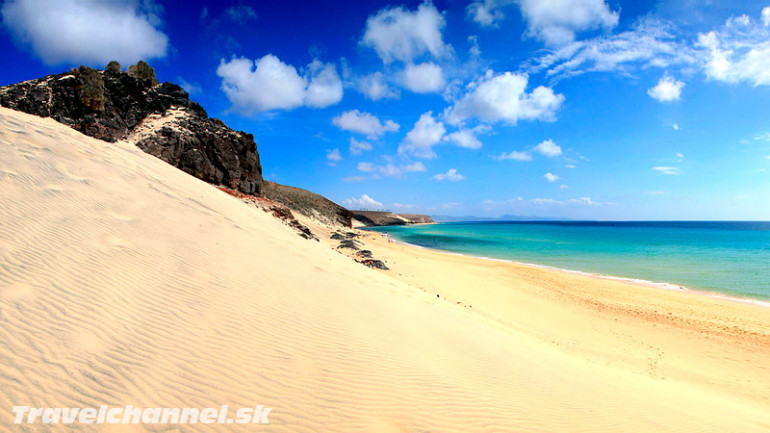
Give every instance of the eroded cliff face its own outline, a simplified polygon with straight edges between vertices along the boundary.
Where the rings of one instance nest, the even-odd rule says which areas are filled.
[[[187,92],[177,85],[167,82],[158,85],[153,71],[146,63],[142,62],[123,72],[112,64],[104,71],[82,67],[68,72],[6,86],[0,88],[0,105],[9,108],[44,117],[50,117],[89,136],[110,142],[129,139],[143,150],[190,174],[207,182],[225,186],[249,194],[260,194],[263,182],[262,171],[256,144],[252,135],[232,130],[218,119],[209,118],[205,110],[197,103],[190,100]]]

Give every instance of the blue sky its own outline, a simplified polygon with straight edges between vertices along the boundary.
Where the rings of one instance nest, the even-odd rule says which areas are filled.
[[[3,3],[0,48],[4,54],[0,86],[57,72],[82,64],[100,68],[113,58],[126,66],[144,58],[154,67],[160,80],[181,83],[210,113],[234,128],[255,134],[266,179],[313,190],[349,207],[454,215],[514,215],[598,219],[770,219],[770,1],[489,0],[382,2],[340,1],[210,2],[21,0]]]

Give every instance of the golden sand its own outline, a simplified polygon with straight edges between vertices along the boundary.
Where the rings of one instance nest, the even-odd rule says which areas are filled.
[[[264,406],[273,408],[269,425],[111,426],[72,425],[70,429],[98,431],[473,432],[757,432],[770,430],[770,309],[530,267],[450,255],[386,242],[377,235],[367,234],[367,245],[392,268],[388,271],[370,270],[333,250],[333,243],[304,240],[273,217],[187,175],[125,143],[110,144],[91,139],[52,121],[0,108],[0,431],[18,431],[10,411],[13,405],[80,407],[117,406],[173,407]]]

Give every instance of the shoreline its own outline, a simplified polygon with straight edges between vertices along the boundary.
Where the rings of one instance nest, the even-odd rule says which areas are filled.
[[[403,241],[378,230],[372,230],[368,227],[359,229],[369,232],[378,233],[387,239],[402,245],[434,252],[476,259],[493,261],[546,270],[606,280],[622,282],[639,286],[689,294],[744,304],[755,305],[765,308],[770,308],[770,300],[766,299],[753,298],[748,296],[738,296],[720,291],[711,291],[703,289],[694,289],[677,283],[659,282],[638,278],[618,276],[563,268],[555,266],[524,262],[515,260],[481,256],[422,246]]]

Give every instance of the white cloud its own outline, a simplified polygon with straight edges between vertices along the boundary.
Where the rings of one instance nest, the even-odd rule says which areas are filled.
[[[409,63],[403,72],[402,81],[404,87],[415,93],[428,93],[439,92],[446,86],[446,82],[444,78],[442,68],[434,63],[430,62],[427,62],[416,65]]]
[[[577,32],[603,28],[608,30],[614,28],[618,23],[620,13],[611,11],[604,0],[518,0],[522,15],[527,22],[529,35],[543,41],[549,45],[562,45],[573,41]]]
[[[375,116],[369,113],[360,111],[356,109],[344,112],[336,116],[332,119],[332,123],[340,129],[358,133],[366,135],[369,139],[375,139],[388,132],[394,132],[399,130],[400,126],[391,120],[387,120],[383,123]]]
[[[517,4],[528,27],[527,35],[539,39],[549,45],[561,45],[574,41],[576,33],[591,30],[603,28],[608,30],[614,28],[618,23],[620,13],[611,11],[604,0],[476,0],[467,7],[467,13],[472,20],[485,27],[498,26],[500,22],[505,16],[502,9],[508,5]]]
[[[678,123],[674,123],[673,125],[672,123],[672,128],[676,131],[680,130],[680,125],[679,127]]]
[[[477,58],[481,56],[481,51],[478,40],[478,36],[476,35],[470,35],[472,36],[468,36],[467,40],[470,44],[471,46],[469,49],[469,53],[471,57]]]
[[[365,177],[361,176],[349,176],[342,179],[343,182],[360,182],[365,180]]]
[[[683,153],[676,153],[675,155],[678,161],[680,161],[684,160],[685,157]]]
[[[349,150],[350,148],[350,153],[354,155],[358,155],[363,153],[363,151],[367,151],[372,149],[372,145],[370,143],[363,141],[359,141],[352,137],[350,139],[350,143]]]
[[[659,102],[671,102],[679,100],[681,96],[681,90],[685,87],[685,83],[667,75],[665,75],[659,79],[657,85],[647,90],[648,95]]]
[[[445,26],[444,18],[431,2],[421,3],[415,11],[409,11],[403,7],[387,8],[381,10],[367,19],[365,32],[361,42],[365,46],[373,48],[384,63],[388,64],[396,60],[408,63],[414,59],[425,54],[429,54],[436,58],[441,58],[448,54],[452,48],[443,43],[442,31]]]
[[[770,62],[770,29],[765,25],[756,24],[748,17],[741,19],[732,18],[727,20],[723,28],[698,35],[697,46],[704,50],[705,64],[704,69],[708,78],[731,83],[747,81],[756,86],[763,85],[770,85],[770,70],[767,66]]]
[[[34,53],[48,64],[68,63],[105,64],[111,60],[117,60],[125,64],[134,63],[138,60],[165,57],[168,49],[168,36],[159,30],[160,19],[155,13],[158,8],[152,1],[141,2],[137,0],[121,2],[104,1],[88,2],[73,0],[28,0],[4,2],[1,13],[3,23],[18,41],[30,45]]]
[[[359,171],[368,172],[373,172],[376,170],[376,166],[374,164],[367,162],[359,162],[357,167]]]
[[[552,183],[557,181],[559,178],[560,177],[556,175],[549,172],[544,175],[544,178],[548,180],[548,181]]]
[[[510,0],[477,0],[472,2],[467,6],[466,11],[467,15],[476,23],[484,27],[497,27],[505,16],[501,9],[503,6],[514,3]]]
[[[343,201],[342,203],[346,208],[356,210],[380,210],[384,208],[383,203],[377,201],[372,198],[367,194],[363,194],[360,198],[350,198]]]
[[[485,125],[480,125],[472,129],[461,129],[444,136],[443,140],[453,142],[460,147],[471,149],[480,149],[482,145],[481,141],[478,139],[477,134],[488,132],[491,129]]]
[[[675,167],[665,166],[657,166],[652,168],[654,170],[667,175],[676,175],[680,174],[680,172],[679,168]]]
[[[770,26],[770,6],[769,6],[762,9],[761,15],[764,26],[766,27]]]
[[[459,174],[456,169],[452,168],[445,173],[441,173],[435,175],[431,178],[436,181],[446,181],[457,182],[466,178],[463,175]]]
[[[597,37],[583,41],[577,41],[546,53],[533,61],[529,71],[536,72],[547,70],[546,75],[559,78],[563,78],[589,72],[619,72],[625,74],[636,68],[647,68],[651,67],[664,68],[677,65],[691,65],[697,63],[696,54],[692,48],[680,42],[675,35],[676,31],[670,23],[654,19],[648,18],[640,21],[630,30],[615,34]]]
[[[431,158],[435,157],[435,153],[432,148],[433,146],[441,141],[446,131],[444,124],[436,120],[433,116],[431,110],[421,115],[412,130],[407,133],[406,137],[399,147],[399,154],[406,154],[421,158]]]
[[[562,150],[560,146],[556,145],[554,141],[550,139],[548,139],[536,145],[533,150],[547,157],[552,158],[558,156],[562,154]]]
[[[527,152],[513,151],[510,152],[503,152],[500,156],[492,158],[499,160],[508,160],[527,161],[532,161],[532,155]]]
[[[343,85],[334,65],[330,63],[325,64],[316,58],[308,67],[310,79],[307,89],[305,102],[307,106],[321,108],[336,104],[342,100],[343,96]]]
[[[542,86],[537,87],[530,93],[525,92],[528,82],[528,75],[508,72],[496,75],[489,69],[484,75],[468,85],[468,91],[464,96],[445,112],[447,121],[452,124],[457,124],[466,119],[474,117],[482,121],[491,123],[500,122],[516,124],[519,119],[529,120],[554,120],[556,111],[562,104],[565,99],[563,95],[554,93],[552,89]]]
[[[369,99],[375,101],[382,99],[398,98],[398,92],[391,88],[384,79],[384,75],[380,72],[375,72],[375,73],[367,75],[358,79],[357,87],[360,92]]]
[[[236,111],[242,114],[249,115],[272,110],[290,110],[305,105],[313,107],[324,107],[338,103],[342,98],[342,84],[334,66],[315,60],[308,66],[308,77],[300,76],[295,67],[284,63],[274,55],[269,54],[255,61],[245,58],[233,58],[228,62],[221,60],[216,72],[222,79],[222,88]]]
[[[287,110],[299,107],[304,103],[306,83],[293,66],[283,63],[275,56],[268,54],[255,62],[246,58],[234,58],[227,62],[222,59],[216,72],[218,76],[222,77],[222,88],[232,104],[234,109],[244,114],[249,114],[278,109]]]
[[[423,163],[417,162],[410,164],[403,164],[397,165],[390,162],[384,165],[377,165],[367,162],[362,162],[358,164],[358,170],[364,172],[375,173],[387,177],[400,177],[407,173],[416,172],[425,172],[426,168]]]
[[[558,188],[563,189],[569,189],[569,186],[564,184],[563,184]]]
[[[340,153],[339,149],[336,148],[332,150],[327,149],[326,152],[326,159],[330,161],[330,165],[334,165],[335,162],[340,161],[343,159]]]

